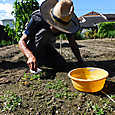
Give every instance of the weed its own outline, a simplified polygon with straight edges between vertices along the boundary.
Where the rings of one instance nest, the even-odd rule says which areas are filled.
[[[104,112],[103,108],[97,108],[97,112],[95,112],[99,115],[105,114],[104,113]]]
[[[63,98],[67,99],[65,98],[69,99],[73,99],[74,96],[71,92],[67,86],[67,83],[63,80],[57,79],[53,81],[49,81],[46,85],[46,86],[49,90],[51,90],[49,89],[54,90],[54,94],[56,98]],[[58,92],[58,93],[55,92],[59,91]],[[60,90],[61,89],[63,90]]]
[[[110,99],[102,100],[102,97],[101,99],[100,97],[99,102],[105,103],[102,105],[105,105],[101,107],[97,105],[97,102],[96,104],[91,101],[90,102],[86,102],[87,104],[87,108],[85,109],[90,110],[92,110],[92,112],[98,115],[100,115],[105,114],[105,110],[108,109],[107,105],[110,104],[111,104]],[[109,96],[112,98],[114,98],[115,96],[114,95]]]
[[[21,106],[22,102],[21,96],[20,98],[17,94],[14,93],[16,92],[12,92],[8,91],[6,92],[7,94],[2,97],[1,98],[5,99],[4,106],[3,105],[3,110],[1,111],[13,111],[19,106]]]
[[[54,81],[55,83],[49,81],[46,85],[47,88],[50,89],[54,89],[58,90],[64,87],[64,81],[62,80],[58,80],[58,79]]]
[[[92,104],[93,112],[97,111],[96,112],[98,115],[103,114],[104,114],[104,112],[103,108],[100,108],[96,105],[98,104],[94,104],[93,106]]]
[[[104,109],[98,106],[97,104],[93,103],[92,102],[91,100],[89,103],[87,101],[88,108],[86,109],[90,110],[94,111],[92,112],[97,114],[100,115],[104,114]]]
[[[35,75],[27,75],[25,72],[24,75],[21,79],[21,83],[26,86],[30,86],[30,81],[37,79],[40,79],[41,75],[42,77],[42,72],[41,71],[38,75],[34,74]]]

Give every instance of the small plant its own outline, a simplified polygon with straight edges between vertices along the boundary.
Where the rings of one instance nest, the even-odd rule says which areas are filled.
[[[52,89],[57,89],[57,90],[62,88],[62,86],[63,88],[65,84],[63,80],[57,80],[59,79],[55,80],[54,82],[48,82],[46,85],[47,88]]]
[[[21,106],[22,102],[21,96],[20,98],[17,94],[14,93],[16,92],[12,92],[8,91],[6,93],[8,94],[6,94],[2,97],[1,98],[5,99],[4,106],[3,105],[3,110],[1,111],[13,111],[19,106]]]
[[[98,104],[94,104],[93,106],[92,104],[93,112],[97,111],[95,112],[99,115],[104,114],[104,112],[103,108],[99,108],[97,105]]]
[[[72,94],[72,93],[67,86],[67,83],[63,80],[57,79],[53,81],[49,81],[46,85],[46,86],[50,91],[50,89],[53,90],[55,97],[58,98],[72,99],[73,99],[73,98],[75,94]],[[58,92],[58,93],[55,92],[59,91]],[[61,90],[60,91],[60,89],[61,89]]]
[[[91,101],[89,103],[87,102],[88,107],[87,110],[92,110],[94,114],[95,113],[99,115],[105,114],[104,113],[104,109],[100,107],[96,104]]]
[[[38,75],[34,75],[36,74],[29,76],[31,75],[27,75],[25,72],[24,75],[21,79],[21,83],[25,85],[25,86],[29,86],[30,85],[30,81],[37,79],[40,79],[41,75],[42,77],[42,73],[41,71]]]

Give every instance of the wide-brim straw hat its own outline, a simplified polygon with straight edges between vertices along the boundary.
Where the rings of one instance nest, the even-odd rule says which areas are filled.
[[[48,24],[52,26],[56,29],[63,32],[72,34],[73,33],[77,32],[79,28],[79,22],[77,17],[74,12],[73,3],[71,0],[59,0],[61,1],[53,0],[47,0],[45,1],[41,4],[41,5],[40,9],[42,17]]]

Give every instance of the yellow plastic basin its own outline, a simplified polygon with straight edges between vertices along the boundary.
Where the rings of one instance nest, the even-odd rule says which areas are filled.
[[[90,67],[86,67],[88,68],[79,68],[72,70],[68,73],[68,75],[71,79],[74,87],[78,90],[85,92],[95,92],[99,91],[104,87],[105,81],[109,74],[108,72],[102,69],[98,68]]]

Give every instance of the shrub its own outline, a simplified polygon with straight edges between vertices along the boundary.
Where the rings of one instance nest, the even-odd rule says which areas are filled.
[[[114,37],[115,39],[115,30],[111,31],[110,32],[109,30],[108,35],[109,38]]]
[[[10,38],[12,39],[10,40],[12,45],[14,42],[15,34],[15,30],[10,28],[11,27],[7,24],[4,29],[5,32],[8,32],[9,39]]]
[[[12,45],[10,44],[12,44],[11,41],[0,40],[0,46]]]
[[[85,30],[85,32],[82,32],[82,37],[83,35],[84,39],[88,38],[89,39],[93,39],[97,38],[97,29],[93,30],[93,29],[89,30]]]
[[[74,37],[76,40],[80,40],[84,38],[83,37],[81,34],[81,30],[77,31],[79,32],[76,32]]]
[[[115,22],[103,22],[99,24],[98,25],[99,29],[98,30],[98,35],[97,33],[98,37],[106,38],[104,37],[109,37],[114,35],[115,27]]]

